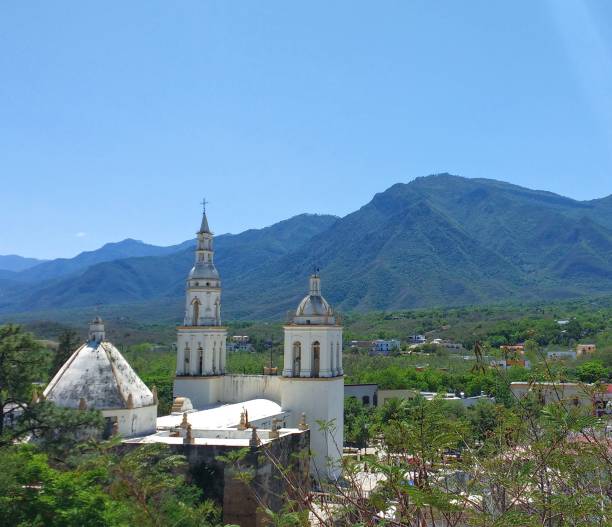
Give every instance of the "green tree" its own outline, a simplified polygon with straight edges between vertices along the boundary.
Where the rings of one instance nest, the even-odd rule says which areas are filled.
[[[608,369],[599,361],[586,361],[577,368],[577,375],[579,380],[583,382],[591,383],[602,380],[607,380],[609,373]]]
[[[79,344],[78,336],[76,332],[70,329],[65,329],[59,336],[58,343],[58,347],[54,355],[50,372],[50,377],[52,377],[58,372],[61,367],[70,357],[77,348]]]
[[[0,420],[0,448],[28,435],[57,447],[67,447],[77,441],[80,430],[90,430],[101,425],[101,417],[97,412],[83,411],[83,412],[59,408],[51,403],[40,400],[35,396],[34,382],[45,378],[47,367],[46,357],[44,351],[31,334],[24,332],[19,325],[0,326],[0,409],[2,413]]]

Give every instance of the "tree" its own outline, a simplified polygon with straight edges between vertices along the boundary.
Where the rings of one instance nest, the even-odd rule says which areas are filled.
[[[78,336],[76,332],[70,329],[65,329],[59,336],[58,347],[53,358],[52,365],[50,371],[50,377],[52,377],[58,372],[61,367],[70,357],[74,352],[79,344]]]
[[[580,381],[584,382],[591,383],[602,380],[606,380],[609,374],[608,369],[604,367],[600,361],[587,361],[580,365],[577,369],[577,375]]]
[[[0,326],[0,409],[1,413],[0,424],[0,447],[11,444],[15,440],[31,435],[37,439],[60,448],[67,448],[79,439],[79,432],[101,426],[101,417],[98,412],[72,410],[60,408],[37,397],[34,386],[35,382],[46,378],[47,363],[44,351],[31,334],[23,332],[20,326],[14,325]]]

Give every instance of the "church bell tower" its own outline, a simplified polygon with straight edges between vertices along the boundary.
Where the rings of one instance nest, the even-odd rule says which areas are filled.
[[[177,377],[197,377],[216,376],[225,374],[227,329],[221,325],[221,282],[219,274],[214,264],[213,234],[209,228],[204,201],[204,207],[200,229],[197,233],[197,244],[195,254],[195,263],[187,278],[184,322],[177,330],[177,362],[176,373]]]

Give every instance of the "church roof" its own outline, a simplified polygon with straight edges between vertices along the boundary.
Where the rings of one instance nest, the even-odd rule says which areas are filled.
[[[134,371],[122,355],[110,342],[91,340],[77,349],[57,373],[44,391],[45,398],[63,407],[79,409],[82,398],[88,409],[117,409],[138,408],[155,404],[153,394]]]

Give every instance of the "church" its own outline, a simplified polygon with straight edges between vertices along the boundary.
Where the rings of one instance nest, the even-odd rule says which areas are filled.
[[[288,429],[303,427],[306,421],[310,431],[310,447],[312,458],[312,475],[319,478],[335,478],[339,476],[343,442],[344,385],[342,363],[342,328],[332,308],[321,294],[321,280],[319,274],[313,274],[310,278],[308,291],[289,322],[284,327],[284,366],[281,375],[247,375],[226,373],[226,349],[227,331],[221,322],[221,277],[214,263],[213,235],[204,209],[197,240],[194,265],[187,277],[184,321],[177,331],[177,361],[174,388],[175,401],[179,401],[174,415],[158,418],[158,425],[172,427],[181,414],[180,404],[188,404],[190,422],[197,422],[200,429],[213,429],[219,416],[226,414],[225,427],[248,414],[252,423],[255,417],[262,422],[277,423]],[[323,422],[329,424],[322,429]]]

